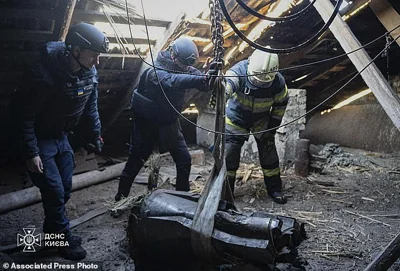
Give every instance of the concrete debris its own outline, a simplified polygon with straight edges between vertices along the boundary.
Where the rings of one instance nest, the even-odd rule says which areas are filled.
[[[326,173],[333,170],[343,170],[349,173],[362,172],[371,170],[383,172],[394,172],[396,168],[398,159],[398,155],[394,154],[380,154],[342,147],[337,144],[327,144],[323,146],[319,146],[311,145],[310,150],[310,166],[311,170],[321,173]]]

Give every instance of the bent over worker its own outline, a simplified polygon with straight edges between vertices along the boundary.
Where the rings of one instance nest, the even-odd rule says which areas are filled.
[[[288,93],[284,78],[279,72],[275,72],[279,67],[279,62],[278,55],[256,50],[249,58],[238,63],[228,70],[226,75],[234,77],[227,77],[227,86],[226,84],[228,98],[226,114],[226,159],[227,173],[230,186],[233,192],[236,176],[236,172],[239,168],[241,148],[249,136],[244,134],[266,130],[280,125],[288,102]],[[254,135],[257,145],[259,154],[259,158],[264,177],[264,181],[269,195],[275,202],[282,204],[288,202],[282,191],[282,182],[280,176],[279,162],[274,139],[276,129]]]
[[[154,147],[158,142],[160,154],[169,151],[176,165],[177,174],[176,181],[176,191],[189,191],[189,179],[191,164],[191,158],[179,124],[178,114],[175,110],[181,113],[184,102],[184,92],[192,88],[202,91],[209,91],[208,76],[193,67],[199,56],[197,46],[189,38],[178,38],[170,44],[168,48],[158,54],[155,64],[157,71],[152,68],[145,70],[141,76],[139,84],[132,97],[132,107],[134,115],[133,122],[133,131],[131,137],[129,158],[120,177],[118,191],[115,197],[116,201],[128,196],[133,182],[142,167],[151,154]],[[181,72],[175,74],[173,71]]]
[[[22,83],[16,94],[13,104],[13,108],[22,142],[24,155],[29,174],[34,184],[40,189],[45,217],[43,228],[44,233],[64,236],[64,243],[69,246],[58,247],[58,251],[65,259],[78,260],[82,259],[86,256],[86,252],[81,245],[82,238],[71,234],[69,221],[66,215],[65,205],[70,197],[74,164],[74,154],[68,141],[67,136],[77,125],[81,117],[86,117],[88,121],[89,142],[95,152],[101,152],[102,140],[100,136],[101,126],[99,118],[97,102],[98,97],[97,84],[97,73],[94,65],[98,64],[100,53],[108,51],[108,41],[105,35],[97,28],[89,24],[82,23],[71,27],[64,42],[50,42],[43,48],[39,62],[25,72]]]

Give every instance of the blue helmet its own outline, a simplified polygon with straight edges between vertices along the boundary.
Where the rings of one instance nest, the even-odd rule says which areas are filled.
[[[172,51],[174,55],[174,58],[176,58],[180,60],[184,65],[191,66],[195,64],[199,57],[199,55],[197,47],[195,43],[191,40],[188,38],[182,37],[175,40],[171,43],[169,47]]]
[[[73,45],[78,46],[83,49],[89,49],[98,52],[103,53],[107,53],[109,49],[109,42],[105,34],[93,25],[85,23],[80,23],[71,27],[68,32],[65,42],[67,46]]]

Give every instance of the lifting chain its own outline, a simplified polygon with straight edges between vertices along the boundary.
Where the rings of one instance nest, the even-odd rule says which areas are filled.
[[[223,64],[218,66],[219,71],[222,70],[224,59],[223,61],[224,53],[223,43],[224,43],[223,33],[222,16],[223,16],[219,1],[213,0],[209,0],[210,13],[211,27],[211,39],[214,46],[214,51],[213,49],[214,57],[213,62]],[[215,109],[216,103],[216,88],[215,84],[211,86],[212,91],[210,100],[209,104],[211,108]],[[212,82],[216,82],[213,79]]]
[[[230,186],[226,184],[226,166],[224,157],[225,143],[225,91],[222,82],[223,78],[221,77],[222,73],[224,52],[223,47],[223,38],[222,15],[218,0],[209,0],[211,24],[212,41],[214,45],[214,58],[209,68],[214,69],[213,76],[210,81],[210,86],[212,90],[211,104],[212,100],[216,110],[215,121],[215,130],[219,132],[215,134],[213,155],[215,162],[210,177],[207,182],[198,201],[197,208],[193,220],[191,228],[191,244],[196,256],[206,261],[212,262],[212,259],[219,257],[215,250],[212,243],[212,236],[214,228],[214,220],[221,198],[227,198],[228,197],[224,190]],[[233,202],[233,198],[230,192],[230,202]]]

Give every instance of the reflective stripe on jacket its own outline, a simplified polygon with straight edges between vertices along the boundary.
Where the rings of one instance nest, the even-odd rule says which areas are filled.
[[[288,101],[288,91],[283,76],[278,72],[271,86],[267,88],[258,88],[251,84],[247,79],[247,77],[227,77],[227,90],[229,97],[226,111],[228,122],[234,124],[247,130],[263,130],[267,129],[268,123],[270,121],[271,117],[280,123],[283,117]],[[246,75],[248,62],[247,60],[243,60],[232,67],[226,74],[229,75]]]

